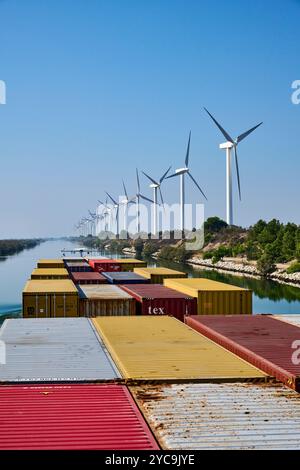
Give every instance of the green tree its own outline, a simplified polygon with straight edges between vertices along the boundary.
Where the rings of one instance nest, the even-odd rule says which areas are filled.
[[[214,233],[218,232],[223,229],[227,227],[228,225],[226,222],[218,217],[211,217],[207,219],[204,224],[204,231],[207,232]]]
[[[141,258],[143,249],[143,242],[141,238],[137,238],[134,242],[134,247],[136,251],[136,256],[137,258]]]
[[[285,228],[284,233],[282,240],[282,253],[285,260],[285,261],[289,261],[293,259],[295,257],[296,251],[296,238],[297,226],[294,224],[288,223]]]
[[[274,263],[273,256],[269,253],[264,253],[259,259],[257,263],[257,267],[259,271],[262,276],[266,277],[270,274],[275,271],[276,267]]]
[[[298,261],[300,261],[300,226],[298,226],[295,236],[295,245],[296,243],[295,251],[295,255]]]

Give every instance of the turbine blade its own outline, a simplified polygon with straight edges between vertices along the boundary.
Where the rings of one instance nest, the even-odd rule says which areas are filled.
[[[262,122],[260,122],[260,123],[247,131],[237,137],[237,143],[241,142],[244,139],[256,129],[261,125],[264,123]]]
[[[153,183],[157,185],[158,185],[160,184],[156,182],[153,178],[148,175],[143,171],[141,172]]]
[[[185,162],[185,166],[188,167],[189,160],[190,144],[191,135],[191,131],[190,130],[189,136],[187,149],[186,153]]]
[[[234,144],[234,141],[231,137],[225,130],[218,122],[210,113],[206,108],[204,108],[205,110],[211,118],[222,133],[226,139],[228,141],[229,141]]]
[[[128,204],[131,203],[136,203],[136,196],[132,197],[132,198],[128,200]]]
[[[161,184],[163,180],[164,180],[171,168],[171,165],[168,169],[163,175],[160,179],[159,181],[160,183]]]
[[[138,172],[138,170],[136,167],[136,174],[137,182],[138,194],[140,191],[140,184]]]
[[[127,200],[128,200],[128,196],[124,181],[125,180],[122,180],[124,192]]]
[[[159,186],[159,190],[161,201],[161,202],[164,206],[164,202],[161,189]]]
[[[202,194],[207,201],[207,197],[206,196],[197,182],[191,174],[192,173],[188,172],[187,173],[197,187]]]
[[[241,201],[241,194],[240,179],[239,168],[238,161],[237,148],[238,147],[234,146],[235,154],[235,159],[236,169],[238,185],[239,194],[239,198]]]
[[[104,205],[104,203],[102,201],[98,200],[98,203],[102,205]]]
[[[167,176],[166,179],[167,179],[178,176],[178,173],[174,173],[174,174]]]
[[[106,193],[107,195],[115,205],[119,205],[118,204],[111,195],[107,192]]]
[[[146,197],[141,194],[138,194],[138,196],[147,201],[151,203],[154,203],[154,201]]]

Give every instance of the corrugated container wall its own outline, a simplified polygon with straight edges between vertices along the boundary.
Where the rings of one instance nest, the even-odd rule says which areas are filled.
[[[163,284],[165,278],[166,279],[181,278],[185,278],[187,277],[187,273],[182,272],[173,270],[168,268],[134,268],[134,272],[149,279],[152,284]]]
[[[114,381],[121,377],[111,358],[107,354],[99,337],[90,321],[85,318],[68,318],[66,319],[13,319],[5,320],[0,331],[0,339],[6,343],[6,364],[0,365],[0,382],[4,383],[23,382],[63,382],[94,381]]]
[[[214,281],[208,279],[196,278],[185,279],[165,280],[164,285],[179,291],[197,298],[198,308],[198,315],[204,315],[208,314],[217,315],[252,314],[252,291],[227,284]]]
[[[110,259],[89,259],[89,264],[95,272],[101,272],[99,273],[106,272],[117,272],[121,271],[121,265],[115,261]]]
[[[92,270],[91,266],[86,262],[80,262],[68,261],[70,262],[66,262],[65,265],[68,271],[71,272],[91,272]]]
[[[102,275],[106,278],[109,283],[114,284],[130,284],[128,283],[137,284],[149,284],[150,280],[133,272],[129,271],[125,272],[124,271],[120,272],[103,272]]]
[[[64,268],[43,268],[45,269],[39,268],[37,268],[33,270],[31,275],[31,279],[67,279],[69,278],[69,274],[67,270]]]
[[[39,259],[37,263],[37,267],[40,268],[44,269],[45,268],[63,268],[65,267],[64,263],[62,259]]]
[[[181,450],[251,450],[300,449],[300,398],[298,394],[280,385],[230,384],[221,384],[210,383],[206,384],[155,385],[145,385],[138,387],[129,387],[145,417],[151,426],[158,441],[163,449]]]
[[[135,315],[135,300],[130,295],[123,291],[117,286],[107,284],[102,285],[85,285],[78,286],[79,296],[79,311],[80,315],[88,317],[103,316]]]
[[[104,276],[99,273],[95,272],[91,271],[93,272],[74,272],[70,273],[70,276],[72,280],[75,284],[106,284],[107,280]]]
[[[276,378],[295,390],[300,391],[300,374],[299,351],[297,351],[297,346],[299,342],[299,327],[274,319],[267,315],[241,316],[198,316],[186,317],[186,321],[188,325],[229,350],[233,352],[257,367]]]
[[[23,291],[23,317],[28,318],[57,317],[71,317],[78,316],[78,292],[72,281],[68,279],[69,280],[29,280],[26,284]]]
[[[125,386],[111,385],[51,385],[35,387],[31,386],[9,386],[0,388],[0,449],[22,450],[155,450],[159,448],[150,430]]]
[[[129,284],[131,285],[123,285],[120,287],[136,299],[136,311],[137,315],[165,315],[172,316],[184,322],[184,315],[193,315],[197,314],[197,300],[179,292],[168,288],[159,284],[139,285]]]
[[[215,380],[222,381],[265,380],[266,374],[194,331],[176,319],[164,316],[157,317],[153,316],[137,316],[133,317],[98,317],[92,320],[108,349],[117,366],[125,378],[133,380],[190,381],[200,381]]]

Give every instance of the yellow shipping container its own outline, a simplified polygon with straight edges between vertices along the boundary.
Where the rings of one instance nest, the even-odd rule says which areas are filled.
[[[92,320],[124,378],[135,380],[168,380],[173,381],[188,380],[209,381],[207,380],[239,381],[249,379],[265,379],[267,375],[204,336],[196,332],[178,320],[170,317],[135,316],[131,317],[97,317]]]
[[[39,259],[37,263],[37,268],[59,268],[63,268],[65,267],[64,262],[62,259]]]
[[[189,278],[187,279],[167,279],[163,282],[165,286],[171,288],[188,295],[197,298],[197,307],[199,315],[223,315],[246,314],[252,314],[252,291],[235,286],[203,278]]]
[[[123,259],[119,259],[113,260],[120,264],[122,273],[123,272],[129,271],[133,271],[135,267],[136,268],[140,268],[147,267],[147,263],[144,261],[139,260],[132,258],[134,259],[129,258],[125,258]]]
[[[41,268],[38,268],[34,269],[31,275],[31,280],[38,279],[69,279],[69,275],[68,271],[64,268],[44,268],[46,269]]]
[[[177,271],[167,268],[160,267],[158,268],[134,268],[134,272],[148,279],[150,279],[151,284],[162,284],[164,280],[164,279],[173,278],[186,278],[187,274],[183,272]]]
[[[31,280],[26,283],[23,292],[23,315],[25,318],[50,317],[73,317],[78,316],[78,292],[75,286],[71,280]]]

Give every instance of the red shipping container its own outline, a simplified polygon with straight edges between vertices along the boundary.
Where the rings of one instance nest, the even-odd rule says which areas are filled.
[[[246,315],[220,316],[210,315],[203,315],[199,316],[187,316],[185,319],[186,324],[194,329],[260,369],[284,383],[293,389],[300,391],[300,363],[298,359],[300,355],[297,351],[300,346],[300,332],[299,327],[281,321],[273,318],[267,315],[256,315],[252,316]]]
[[[106,278],[104,276],[97,272],[91,271],[93,272],[74,272],[70,273],[70,276],[72,280],[75,284],[103,284],[108,282]]]
[[[89,264],[95,272],[120,272],[121,270],[121,265],[117,262],[111,259],[90,259],[88,260]]]
[[[15,386],[0,386],[0,449],[21,450],[132,450],[150,450],[159,448],[152,434],[129,392],[125,386],[117,385],[109,385],[91,384],[81,385]]]
[[[184,316],[197,314],[197,299],[188,296],[173,289],[165,287],[160,284],[124,284],[118,286],[124,290],[137,300],[136,309],[137,315],[167,315],[172,316],[184,322]]]

